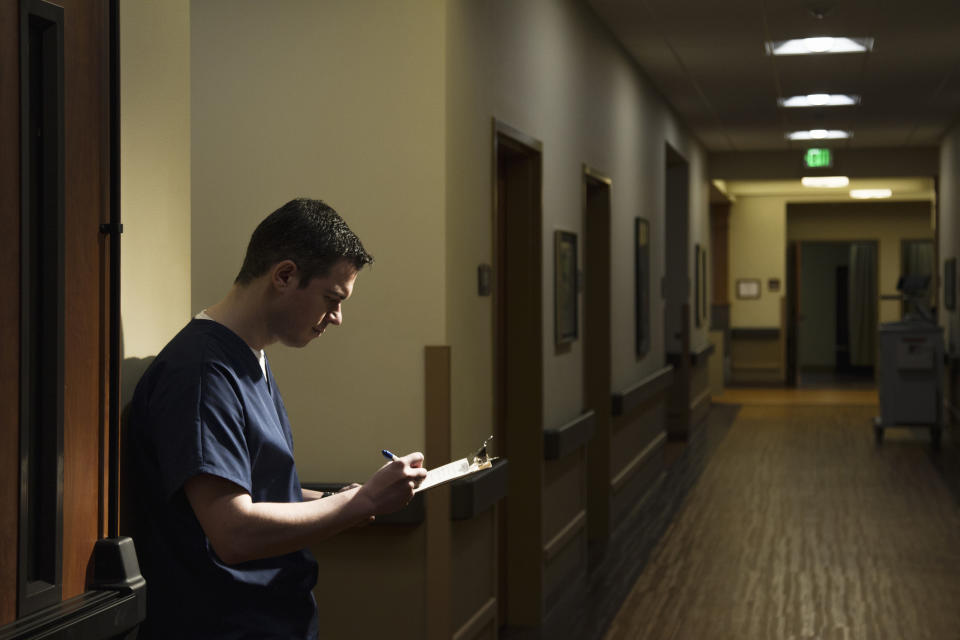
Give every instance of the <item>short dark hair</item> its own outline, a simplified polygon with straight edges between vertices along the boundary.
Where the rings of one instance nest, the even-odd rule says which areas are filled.
[[[367,253],[359,239],[335,210],[320,200],[297,198],[283,205],[264,219],[257,227],[252,234],[241,269],[235,280],[236,284],[244,285],[264,274],[275,264],[288,259],[294,262],[300,272],[299,287],[305,287],[313,277],[325,277],[333,265],[341,259],[347,259],[357,270],[373,262],[373,257]]]

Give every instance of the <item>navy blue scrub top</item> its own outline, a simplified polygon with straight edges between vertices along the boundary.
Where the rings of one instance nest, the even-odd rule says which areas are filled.
[[[289,421],[268,365],[265,376],[251,348],[227,327],[211,320],[194,319],[164,348],[144,374],[135,391],[130,422],[131,451],[137,476],[138,530],[135,540],[147,586],[147,621],[143,635],[154,638],[317,638],[317,608],[311,591],[317,580],[317,563],[308,550],[232,565],[224,564],[214,552],[190,506],[183,489],[184,482],[196,474],[210,474],[229,480],[250,493],[254,502],[302,502],[302,493],[293,458],[293,446]]]

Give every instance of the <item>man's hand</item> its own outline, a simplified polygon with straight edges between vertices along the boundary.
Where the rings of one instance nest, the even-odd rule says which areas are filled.
[[[380,515],[396,511],[404,507],[412,498],[415,490],[427,475],[427,470],[423,468],[423,455],[418,451],[389,462],[382,467],[358,490],[357,498],[367,502],[373,515]]]

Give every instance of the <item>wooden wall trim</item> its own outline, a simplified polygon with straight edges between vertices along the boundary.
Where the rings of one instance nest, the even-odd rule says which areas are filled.
[[[452,534],[450,520],[451,499],[449,486],[440,486],[433,489],[426,498],[425,593],[423,614],[427,640],[447,640],[451,631],[451,578]],[[425,387],[425,455],[427,460],[449,460],[451,453],[451,348],[447,346],[426,346],[424,355]]]
[[[496,621],[496,598],[490,598],[475,612],[473,616],[453,634],[452,640],[472,640],[478,637],[481,632],[489,625]]]
[[[654,439],[611,479],[610,485],[613,493],[618,493],[628,482],[644,465],[649,457],[664,443],[667,438],[666,432],[661,431]]]
[[[593,410],[588,410],[573,420],[559,427],[544,430],[544,460],[550,460],[559,459],[572,453],[591,440],[595,431],[596,415]]]
[[[666,392],[672,384],[674,376],[674,369],[673,365],[667,365],[630,387],[612,395],[612,416],[618,416],[627,414],[656,395]]]
[[[565,526],[544,545],[543,554],[544,563],[546,564],[552,561],[579,533],[585,529],[587,518],[587,513],[585,509],[581,509]]]
[[[19,465],[20,327],[20,173],[19,2],[1,2],[0,7],[0,77],[3,89],[0,93],[0,139],[5,141],[0,146],[0,294],[5,302],[0,308],[0,440],[4,443],[0,450],[0,540],[5,541],[0,546],[0,627],[16,619],[17,587]]]

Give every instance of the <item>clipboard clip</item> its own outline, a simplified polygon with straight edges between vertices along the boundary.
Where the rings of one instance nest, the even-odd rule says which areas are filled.
[[[480,447],[470,459],[471,464],[479,466],[487,465],[494,459],[488,456],[487,448],[490,441],[493,437],[492,434],[485,439]]]

